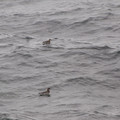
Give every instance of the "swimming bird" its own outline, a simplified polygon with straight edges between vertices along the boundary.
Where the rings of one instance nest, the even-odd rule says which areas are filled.
[[[41,96],[50,96],[50,88],[47,88],[47,90],[38,94]]]
[[[50,39],[46,41],[43,41],[43,45],[49,45],[51,41],[51,39]]]

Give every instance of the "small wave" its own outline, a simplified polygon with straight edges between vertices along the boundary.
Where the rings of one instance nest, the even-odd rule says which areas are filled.
[[[108,50],[106,49],[110,50],[108,49],[114,49],[112,48],[111,47],[106,45],[102,46],[95,46],[91,45],[93,46],[88,46],[84,47],[74,48],[75,49],[89,49],[93,50],[91,49],[96,50]]]
[[[11,43],[7,44],[0,44],[0,48],[4,48],[13,46],[13,44],[9,44]]]
[[[22,62],[18,64],[18,66],[31,67],[33,67],[33,65],[27,62]]]
[[[10,115],[5,113],[0,113],[0,120],[19,120],[17,119],[10,118]]]
[[[101,81],[88,77],[78,77],[74,78],[70,78],[66,80],[65,81],[65,82],[61,84],[61,83],[51,86],[57,88],[58,87],[59,88],[61,86],[68,86],[75,85],[90,86],[95,86],[93,85],[97,86],[95,85],[100,86],[101,86],[111,89],[115,89],[119,87],[119,85],[117,85],[117,86],[111,83],[105,81]]]
[[[74,110],[70,109],[72,110],[62,110],[51,113],[53,115],[59,116],[58,115],[66,117],[67,119],[71,119],[72,116],[73,117],[73,115],[76,116],[80,116],[78,117],[86,115],[87,113],[79,111],[81,110],[76,110],[72,109]],[[71,117],[69,116],[71,115]],[[75,118],[73,118],[73,119],[74,119]]]
[[[108,54],[110,56],[115,59],[119,57],[120,57],[120,50],[119,50],[112,52]]]
[[[104,105],[99,107],[94,111],[95,114],[99,114],[107,116],[118,117],[119,117],[120,113],[119,114],[119,109],[117,107],[108,105]]]
[[[88,77],[77,77],[75,78],[71,78],[64,80],[64,83],[60,83],[54,84],[50,86],[51,88],[60,89],[61,89],[61,87],[69,86],[74,85],[79,85],[86,86],[90,86],[99,85],[99,81]]]
[[[59,15],[72,14],[75,12],[78,12],[82,10],[83,9],[79,7],[79,8],[74,9],[67,11],[61,11],[50,14],[51,15],[57,15],[58,16]]]
[[[103,58],[104,60],[104,57],[107,58],[105,57],[109,58],[109,56],[106,56],[107,53],[106,52],[110,52],[109,51],[113,49],[113,48],[110,47],[106,45],[104,46],[89,46],[81,47],[83,46],[74,48],[68,48],[68,52],[67,50],[66,52],[59,55],[59,56],[63,57],[67,57],[77,55],[85,55],[91,57],[89,56],[96,58],[97,58],[97,57],[102,59]],[[91,50],[98,50],[96,51],[101,52],[104,54],[106,54],[102,56],[101,57],[99,53],[97,54],[92,54],[91,56],[90,52],[87,51],[89,50],[93,51]],[[77,51],[80,49],[82,51]],[[105,51],[106,51],[105,53],[104,51]]]
[[[4,33],[1,33],[0,35],[0,39],[6,38],[10,38],[14,36],[13,35]]]
[[[23,1],[19,1],[18,4],[20,5],[24,5],[33,4],[37,2],[38,1],[26,0],[21,0]]]
[[[100,73],[105,74],[111,74],[119,72],[118,73],[120,72],[120,68],[112,68],[114,69],[105,70],[98,72],[98,73],[102,74]]]
[[[89,24],[93,25],[91,26],[96,25],[96,22],[103,21],[109,19],[114,16],[114,14],[110,12],[108,12],[102,15],[93,17],[89,17],[77,22],[75,22],[71,24],[69,24],[69,28],[72,29],[74,29],[84,25],[91,25]],[[109,28],[105,28],[105,31],[107,29],[108,30],[113,28],[111,27],[107,27]]]
[[[26,16],[26,14],[18,13],[16,13],[12,16],[24,17]]]
[[[14,94],[16,93],[10,92],[0,92],[0,98],[5,99],[11,99],[19,97],[17,96],[19,95]]]
[[[29,40],[34,39],[34,37],[28,34],[29,35],[25,35],[28,33],[22,33],[22,35],[15,35],[15,37],[20,37],[18,38]]]
[[[58,66],[58,64],[56,63],[46,64],[44,63],[41,65],[36,66],[36,68],[49,68],[49,67],[53,68]]]
[[[90,49],[102,50],[112,49],[112,48],[106,45],[104,46],[95,46]]]
[[[55,20],[52,20],[48,21],[37,21],[34,23],[32,24],[35,25],[47,25],[45,26],[50,25],[52,26],[53,25],[54,26],[63,24],[62,23],[62,22]]]
[[[120,29],[119,25],[116,26],[114,26],[113,31],[114,32],[118,31],[119,33]]]
[[[42,21],[36,21],[31,25],[43,25],[45,23]]]
[[[8,64],[3,64],[5,65],[1,65],[0,68],[2,70],[10,70],[12,67]]]
[[[17,55],[22,56],[22,57],[27,59],[28,58],[34,57],[30,54],[28,53],[17,53]]]
[[[114,7],[120,8],[120,4],[118,5],[117,5]]]
[[[65,53],[63,53],[58,56],[61,57],[65,58],[77,55],[88,55],[88,54],[84,52],[74,51],[68,51]]]
[[[64,49],[64,47],[62,46],[56,46],[46,45],[41,47],[46,48],[57,49]],[[42,51],[49,51],[51,49],[42,49]]]
[[[86,24],[91,22],[93,19],[94,18],[91,17],[87,18],[81,21],[75,22],[71,24],[69,24],[70,29],[74,29]]]
[[[97,21],[105,20],[109,19],[109,18],[114,16],[115,15],[111,12],[107,12],[105,13],[100,16],[95,17],[94,20]]]
[[[104,53],[104,52],[101,54],[92,55],[91,57],[103,60],[112,60],[116,59],[120,57],[120,51],[119,50],[114,52],[109,52],[109,51]]]
[[[27,36],[22,39],[26,39],[29,40],[34,38],[30,36],[29,36]]]
[[[50,48],[57,49],[64,49],[64,47],[58,46],[53,46]]]
[[[2,78],[2,80],[0,80],[0,83],[8,84],[15,83],[23,81],[27,81],[30,80],[28,81],[33,81],[33,79],[36,79],[41,77],[41,75],[12,75],[14,76],[10,76],[9,79]],[[25,82],[27,83],[29,82]],[[36,80],[34,80],[34,81],[35,81]],[[13,92],[13,94],[14,94],[14,93]]]
[[[9,79],[9,81],[21,81],[28,80],[32,80],[36,78],[40,78],[42,76],[40,75],[16,75],[15,77],[14,75],[12,79]]]
[[[3,56],[6,57],[21,57],[26,59],[34,57],[33,56],[33,55],[29,53],[24,53],[27,51],[12,51],[14,52],[8,55]],[[20,46],[20,48],[21,48],[21,47]]]
[[[98,50],[98,53],[93,54],[88,57],[91,57],[96,59],[107,60],[112,60],[120,57],[120,51],[118,50],[114,51],[113,52],[114,48],[107,46],[93,46],[95,47],[90,47],[80,48],[83,49],[92,49],[90,50],[94,49],[92,50]]]
[[[72,83],[73,84],[79,84],[87,86],[88,85],[93,85],[97,84],[98,81],[94,79],[86,77],[78,77],[74,78],[71,78],[66,80],[66,84]]]
[[[15,57],[19,56],[26,59],[34,57],[30,54],[28,53],[17,53],[13,55],[10,57]]]

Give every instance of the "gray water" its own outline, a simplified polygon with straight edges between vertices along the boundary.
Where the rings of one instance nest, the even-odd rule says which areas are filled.
[[[120,1],[118,0],[0,0],[0,120],[73,120],[120,120]],[[43,91],[50,86],[51,89],[51,96],[47,97],[39,96],[39,92]],[[42,42],[49,39],[52,38],[51,45],[43,47]]]

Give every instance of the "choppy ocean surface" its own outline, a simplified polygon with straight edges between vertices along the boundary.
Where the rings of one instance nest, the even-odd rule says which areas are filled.
[[[0,0],[0,120],[120,120],[120,1],[118,0]],[[47,97],[39,96],[39,92],[44,90],[49,87],[51,88],[51,96]],[[43,47],[42,42],[47,39],[52,38],[51,45]]]

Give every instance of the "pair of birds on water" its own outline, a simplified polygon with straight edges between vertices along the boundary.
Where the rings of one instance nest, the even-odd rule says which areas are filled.
[[[41,96],[50,96],[50,88],[47,88],[47,90],[38,94]],[[50,39],[46,41],[43,41],[43,45],[49,45],[51,43],[51,39]]]
[[[50,96],[50,88],[47,88],[47,90],[38,94],[41,96]],[[49,45],[51,43],[51,39],[50,39],[46,41],[43,41],[43,45]]]

